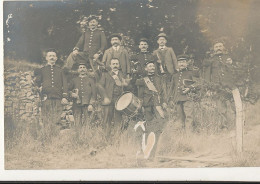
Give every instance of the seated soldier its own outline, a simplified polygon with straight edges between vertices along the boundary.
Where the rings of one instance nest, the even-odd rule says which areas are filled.
[[[163,97],[163,93],[162,82],[160,76],[156,75],[155,72],[155,66],[153,61],[149,61],[145,63],[145,70],[148,74],[144,77],[136,80],[136,84],[138,87],[138,96],[139,98],[142,102],[142,107],[144,112],[145,118],[145,126],[146,132],[154,132],[152,137],[148,137],[147,144],[147,149],[144,150],[144,158],[148,158],[150,154],[154,157],[157,145],[157,141],[162,131],[164,124],[165,115],[164,114],[163,108],[166,108],[167,106],[165,102],[165,98]],[[155,149],[152,148],[155,147]]]
[[[182,128],[186,130],[191,131],[193,130],[193,110],[194,103],[188,98],[187,94],[196,89],[196,84],[194,80],[193,80],[196,75],[198,75],[198,70],[188,70],[188,61],[189,57],[186,55],[179,55],[177,58],[178,65],[179,71],[173,76],[174,78],[174,95],[173,100],[177,105],[177,112],[181,117],[181,124],[176,124],[177,129],[178,128]]]
[[[87,118],[89,115],[89,113],[93,111],[93,103],[95,103],[96,99],[96,87],[94,81],[94,79],[87,76],[87,71],[85,63],[80,63],[78,66],[78,73],[79,73],[78,77],[73,78],[70,83],[68,88],[72,91],[71,96],[73,99],[73,112],[76,126],[86,124],[84,123],[89,123],[91,122],[87,122]]]

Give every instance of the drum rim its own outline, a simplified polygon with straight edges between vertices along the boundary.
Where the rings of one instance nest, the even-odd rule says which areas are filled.
[[[117,105],[118,102],[120,98],[126,94],[130,93],[131,95],[131,100],[130,100],[128,105],[126,107],[129,106],[130,102],[131,103],[133,99],[133,93],[129,91],[125,91],[127,92],[124,92],[121,96],[117,98],[115,105],[115,108],[117,111],[123,111],[125,109],[119,110],[118,110]]]

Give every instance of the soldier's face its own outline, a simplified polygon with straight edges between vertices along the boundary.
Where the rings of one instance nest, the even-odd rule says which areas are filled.
[[[110,66],[113,72],[114,71],[118,71],[119,67],[119,60],[115,59],[112,59],[111,62]]]
[[[112,46],[116,46],[120,45],[120,39],[118,37],[115,37],[111,38],[111,44]]]
[[[150,63],[146,65],[145,69],[148,73],[149,74],[154,74],[155,70],[155,65],[152,63]]]
[[[181,70],[187,68],[188,65],[187,60],[180,60],[182,61],[178,61],[178,66]]]
[[[167,41],[164,37],[159,37],[157,41],[157,43],[160,45],[158,46],[162,46],[166,45]]]
[[[143,51],[147,51],[148,47],[148,46],[147,42],[141,41],[139,45],[140,50]]]
[[[55,52],[48,52],[46,55],[46,60],[48,64],[53,65],[54,65],[57,60],[57,56]]]
[[[98,23],[99,22],[95,19],[93,19],[89,21],[89,28],[92,29],[97,27]]]
[[[223,43],[216,43],[213,48],[215,54],[222,54],[224,50],[224,46]]]
[[[80,65],[78,69],[79,74],[86,74],[87,70],[86,66],[84,65]]]

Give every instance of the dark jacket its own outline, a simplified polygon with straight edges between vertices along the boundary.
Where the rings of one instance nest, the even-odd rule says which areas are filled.
[[[69,90],[70,90],[78,89],[78,93],[81,103],[78,105],[84,105],[91,104],[96,101],[97,94],[96,91],[96,87],[93,79],[88,77],[89,76],[84,76],[86,77],[79,77],[73,78],[71,82],[70,81]]]
[[[144,107],[161,105],[165,100],[163,96],[163,91],[162,84],[160,76],[159,76],[155,74],[151,77],[149,77],[150,80],[154,85],[158,92],[157,94],[156,92],[149,90],[144,80],[144,78],[136,80],[136,84],[138,87],[138,98],[143,101],[143,102],[142,106]],[[158,98],[159,96],[159,100]]]
[[[43,67],[37,72],[36,79],[36,83],[39,87],[42,86],[42,94],[46,94],[47,96],[47,98],[62,99],[63,97],[67,97],[68,87],[67,81],[62,69],[59,67],[55,65],[52,67],[49,65],[47,65]]]
[[[187,101],[188,99],[187,94],[183,94],[182,91],[184,87],[189,87],[184,85],[184,79],[186,79],[194,81],[194,82],[193,86],[196,87],[196,82],[195,77],[199,77],[199,71],[197,70],[192,71],[192,70],[185,69],[183,70],[178,72],[173,75],[174,89],[174,100],[175,102],[182,101]],[[191,90],[194,87],[190,87]]]
[[[155,56],[148,52],[144,53],[140,52],[138,53],[134,55],[133,54],[130,60],[134,62],[135,62],[135,67],[136,65],[137,72],[136,74],[143,77],[146,76],[147,72],[145,70],[145,63],[148,61],[154,61],[155,63]]]
[[[115,97],[113,93],[114,93],[114,88],[117,87],[118,90],[120,90],[119,93],[123,93],[123,87],[119,86],[121,87],[116,86],[116,84],[114,79],[113,78],[111,74],[111,71],[107,72],[105,72],[103,73],[98,85],[100,85],[105,91],[107,97],[112,101],[114,100],[113,97]],[[123,75],[121,71],[119,71],[118,76],[121,81],[122,81]]]
[[[92,31],[89,29],[86,30],[82,35],[77,43],[75,47],[76,47],[81,51],[85,51],[89,53],[90,57],[93,57],[94,54],[99,53],[103,53],[107,45],[107,42],[106,37],[103,30],[97,28],[93,31]]]
[[[220,84],[226,87],[233,88],[234,86],[234,82],[232,70],[233,66],[233,65],[226,62],[229,60],[231,60],[231,58],[228,54],[225,54],[221,55],[215,55],[212,57],[208,59],[204,60],[203,64],[204,70],[204,79],[209,82],[214,82],[212,83]]]

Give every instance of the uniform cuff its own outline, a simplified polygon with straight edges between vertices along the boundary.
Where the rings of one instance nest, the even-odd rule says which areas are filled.
[[[67,98],[68,96],[68,94],[66,93],[64,93],[62,94],[63,98]]]
[[[79,48],[78,47],[74,47],[73,50],[73,51],[78,50],[79,52]]]

